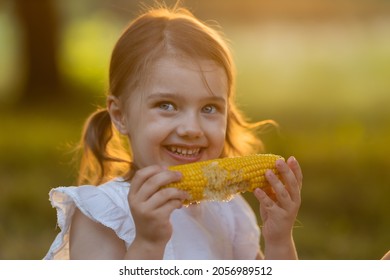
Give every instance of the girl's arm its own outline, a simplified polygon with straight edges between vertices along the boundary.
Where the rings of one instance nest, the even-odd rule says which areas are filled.
[[[70,259],[76,259],[81,260],[90,259],[88,260],[97,259],[122,259],[126,252],[126,248],[123,240],[119,239],[113,230],[99,223],[93,221],[82,213],[80,210],[76,209],[72,219],[69,237],[69,249]]]
[[[260,214],[263,222],[262,233],[265,245],[264,256],[265,259],[298,259],[292,232],[294,224],[300,207],[301,201],[300,191],[302,186],[302,173],[299,165],[295,158],[291,157],[285,162],[279,159],[276,163],[276,167],[281,175],[281,181],[270,169],[266,173],[266,177],[275,192],[276,198],[274,202],[262,189],[256,189],[254,193],[260,204]],[[258,258],[263,258],[259,252]]]
[[[131,212],[134,220],[136,233],[135,239],[127,250],[123,240],[118,237],[114,231],[101,224],[95,222],[84,215],[78,210],[74,214],[70,231],[70,259],[162,259],[164,254],[165,247],[172,234],[172,228],[169,220],[170,216],[174,209],[181,207],[182,203],[188,196],[185,192],[172,188],[160,189],[160,187],[180,179],[180,174],[156,166],[152,166],[139,170],[133,177],[128,199]]]
[[[180,173],[171,171],[158,166],[150,166],[137,171],[131,181],[131,188],[128,197],[129,206],[135,224],[136,234],[135,238],[125,255],[125,259],[162,259],[164,254],[165,247],[172,234],[172,227],[170,221],[171,213],[176,209],[181,208],[184,200],[188,198],[187,192],[174,188],[169,188],[161,189],[161,186],[180,180],[182,176]]]
[[[124,241],[119,238],[113,230],[99,223],[94,222],[83,214],[77,209],[73,217],[70,233],[70,259],[79,260],[105,260],[136,259],[162,259],[166,243],[159,244],[144,242],[141,240],[134,240],[127,251]]]

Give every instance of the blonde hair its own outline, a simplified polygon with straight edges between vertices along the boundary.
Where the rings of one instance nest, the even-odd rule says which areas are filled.
[[[122,34],[114,47],[111,58],[109,74],[109,94],[118,97],[130,92],[144,81],[147,72],[150,66],[155,60],[169,52],[173,51],[195,59],[201,59],[212,60],[225,71],[228,83],[228,110],[226,140],[221,157],[238,156],[263,151],[262,141],[256,137],[255,130],[273,121],[265,121],[257,123],[249,123],[235,105],[235,68],[230,50],[222,33],[195,18],[186,8],[173,7],[175,8],[159,7],[150,9],[131,22]],[[112,125],[109,113],[106,109],[101,109],[90,116],[85,125],[81,143],[82,151],[81,163],[79,173],[79,184],[100,184],[116,176],[122,176],[131,169],[131,149]]]

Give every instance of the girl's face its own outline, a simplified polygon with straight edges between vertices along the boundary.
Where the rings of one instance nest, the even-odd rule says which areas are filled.
[[[130,139],[134,163],[137,168],[141,168],[151,165],[170,166],[217,158],[221,155],[225,140],[227,121],[228,98],[227,94],[228,90],[227,77],[222,68],[212,61],[206,60],[194,61],[190,59],[166,56],[157,60],[153,65],[144,85],[132,92],[125,102],[123,108],[127,108],[123,114],[124,131]]]

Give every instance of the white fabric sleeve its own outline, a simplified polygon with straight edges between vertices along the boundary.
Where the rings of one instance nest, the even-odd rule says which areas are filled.
[[[44,259],[69,259],[69,232],[72,219],[76,207],[86,216],[92,220],[112,229],[122,240],[124,240],[127,247],[131,243],[135,235],[134,224],[128,209],[125,204],[123,196],[127,197],[126,192],[129,190],[119,186],[116,191],[115,188],[105,188],[103,184],[101,187],[91,186],[69,187],[61,187],[50,190],[49,195],[52,206],[57,210],[57,223],[60,229],[59,233],[56,237]]]

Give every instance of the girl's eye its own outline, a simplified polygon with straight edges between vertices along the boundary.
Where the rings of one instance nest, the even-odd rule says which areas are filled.
[[[207,106],[203,107],[202,112],[209,114],[212,114],[216,112],[217,110],[216,106],[212,105],[205,105]]]
[[[163,110],[166,111],[170,111],[168,112],[174,111],[176,110],[175,106],[171,103],[167,102],[163,102],[159,104],[158,103],[158,107]]]

